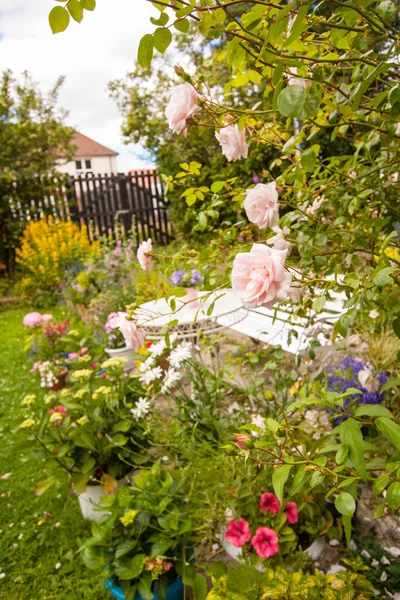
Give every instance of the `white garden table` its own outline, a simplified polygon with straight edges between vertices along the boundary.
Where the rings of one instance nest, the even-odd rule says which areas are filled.
[[[173,312],[166,298],[162,298],[142,304],[135,311],[137,323],[145,328],[147,333],[146,338],[152,340],[159,340],[163,338],[166,327],[172,322],[178,321],[168,328],[169,333],[176,332],[179,339],[187,339],[196,340],[198,335],[209,335],[234,326],[247,317],[248,311],[243,305],[241,300],[236,297],[231,290],[224,289],[214,292],[199,292],[200,306],[194,306],[194,302],[185,303],[182,299],[176,297],[176,307]]]

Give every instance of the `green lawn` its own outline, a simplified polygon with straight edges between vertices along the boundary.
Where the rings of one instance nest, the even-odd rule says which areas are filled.
[[[90,524],[82,519],[77,498],[68,494],[65,477],[61,472],[58,490],[54,488],[41,497],[35,497],[33,490],[35,482],[45,478],[42,460],[25,461],[24,437],[18,427],[23,418],[20,403],[25,394],[39,391],[38,379],[29,372],[30,366],[24,348],[24,330],[22,319],[27,310],[18,308],[0,313],[0,477],[7,473],[11,473],[8,479],[0,479],[0,528],[1,532],[0,573],[5,575],[0,580],[0,597],[9,600],[96,600],[109,598],[96,572],[90,571],[83,565],[77,551],[84,536],[90,532]],[[55,308],[53,314],[61,316],[61,308]]]

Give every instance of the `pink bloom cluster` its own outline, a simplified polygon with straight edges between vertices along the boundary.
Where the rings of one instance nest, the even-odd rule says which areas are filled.
[[[278,301],[287,298],[293,275],[284,270],[287,250],[280,250],[261,244],[253,244],[249,253],[238,253],[234,259],[231,280],[234,293],[242,300],[245,306],[251,308],[263,305],[270,308]]]
[[[241,158],[247,158],[248,156],[249,147],[246,141],[245,129],[239,132],[238,124],[233,125],[229,125],[223,128],[218,132],[215,135],[221,146],[222,152],[229,162],[237,160]]]
[[[127,348],[136,351],[144,345],[146,335],[146,331],[142,328],[137,326],[133,321],[126,318],[126,313],[122,312],[118,312],[118,328],[121,332],[124,338],[125,342]]]
[[[68,353],[68,357],[67,355],[68,360],[74,360],[88,353],[88,348],[86,347],[82,347],[79,352],[74,352]]]
[[[58,405],[49,410],[49,414],[53,414],[58,413],[62,416],[62,419],[65,419],[67,416],[67,412],[65,408],[61,405]],[[57,420],[56,422],[56,426],[60,426],[62,422],[62,420]]]
[[[200,110],[198,103],[199,95],[193,86],[188,83],[184,83],[173,88],[169,102],[165,110],[165,114],[170,128],[174,133],[187,135],[187,121]]]
[[[278,535],[274,530],[267,527],[259,527],[256,531],[254,536],[252,536],[249,524],[243,517],[236,520],[235,519],[228,521],[225,537],[228,542],[239,548],[251,540],[251,545],[259,556],[263,558],[269,558],[276,555],[279,551],[279,539]],[[270,512],[275,515],[279,513],[281,505],[275,494],[266,492],[261,495],[260,507],[263,512]],[[294,524],[298,522],[297,504],[294,502],[288,502],[283,509],[286,515],[286,522],[290,524]]]
[[[46,324],[53,319],[53,315],[49,314],[45,314],[43,315],[37,312],[30,312],[25,315],[23,319],[23,325],[27,327],[31,327],[32,328],[37,326]]]
[[[140,265],[142,269],[146,271],[150,271],[152,266],[152,240],[148,239],[147,241],[143,241],[139,246],[137,252],[137,258]]]
[[[111,333],[114,329],[118,328],[119,319],[119,315],[117,312],[113,312],[108,315],[106,324],[105,325],[105,330],[107,333]]]

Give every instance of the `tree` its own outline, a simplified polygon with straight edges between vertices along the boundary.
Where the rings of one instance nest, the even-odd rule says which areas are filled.
[[[44,196],[55,184],[50,180],[56,175],[56,164],[60,157],[69,158],[72,154],[71,142],[73,135],[73,130],[64,124],[66,112],[57,107],[59,89],[63,82],[61,77],[47,96],[42,94],[27,72],[18,83],[10,70],[2,73],[0,85],[0,260],[12,273],[15,247],[26,222],[26,212],[23,207],[30,206],[32,200],[42,200]],[[41,209],[44,213],[47,209],[43,204]]]

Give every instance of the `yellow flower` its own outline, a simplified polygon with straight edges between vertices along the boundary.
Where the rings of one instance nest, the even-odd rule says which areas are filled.
[[[78,330],[70,330],[68,333],[69,336],[75,337],[79,337],[80,334]]]
[[[88,417],[89,416],[85,415],[83,416],[77,420],[78,425],[82,425],[86,424],[87,420],[88,422]]]
[[[60,395],[61,398],[65,398],[69,396],[70,395],[70,391],[66,388],[65,388],[61,390]]]
[[[27,418],[21,423],[19,427],[22,428],[29,428],[35,425],[35,421],[33,419],[29,418]]]
[[[101,364],[101,366],[103,369],[120,367],[125,363],[127,359],[125,358],[118,357],[114,357],[108,359]]]
[[[41,526],[43,524],[43,520],[39,520],[37,523],[38,526]]]
[[[53,412],[55,413],[51,414],[49,421],[51,423],[53,423],[57,421],[62,421],[63,419],[63,415],[59,412]]]
[[[83,356],[80,356],[78,359],[78,363],[87,363],[92,361],[92,357],[87,354]]]
[[[36,396],[33,394],[29,394],[25,396],[21,403],[21,406],[28,406],[35,403],[36,401]]]
[[[81,389],[75,393],[75,398],[82,399],[87,392],[87,390]]]
[[[119,519],[120,521],[125,527],[133,523],[138,513],[138,511],[136,510],[132,510],[133,509],[130,510],[124,514],[124,516]]]
[[[98,400],[102,396],[107,396],[111,394],[112,392],[112,387],[102,386],[95,390],[92,396],[94,400]]]
[[[45,398],[45,403],[48,404],[52,403],[53,402],[56,400],[56,396],[55,394],[51,394]]]
[[[73,377],[77,379],[83,379],[88,378],[92,376],[93,372],[91,369],[81,369],[83,370],[78,370],[73,373]]]

